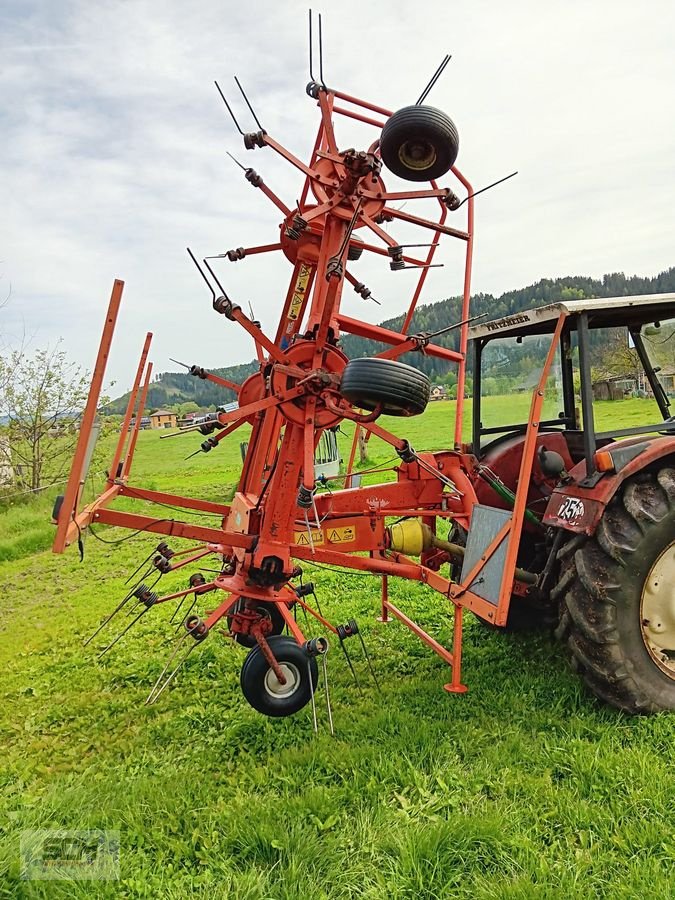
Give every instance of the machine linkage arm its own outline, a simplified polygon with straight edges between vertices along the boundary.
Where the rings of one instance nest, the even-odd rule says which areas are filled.
[[[202,380],[207,380],[220,386],[234,391],[238,395],[241,388],[241,385],[211,373],[202,367],[195,365],[188,365],[172,358],[170,358],[172,362],[182,366],[187,369],[189,374]]]
[[[257,323],[247,316],[238,305],[233,303],[227,296],[223,295],[213,300],[213,306],[216,311],[232,321],[238,322],[253,338],[256,344],[264,348],[275,361],[282,363],[287,361],[286,355],[266,336]]]

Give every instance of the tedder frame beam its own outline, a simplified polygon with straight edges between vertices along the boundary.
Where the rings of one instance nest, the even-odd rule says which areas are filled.
[[[112,290],[88,396],[82,418],[72,465],[57,523],[57,529],[53,549],[54,553],[62,553],[65,549],[69,524],[76,514],[82,483],[85,457],[96,415],[112,340],[122,297],[124,282],[115,278]]]

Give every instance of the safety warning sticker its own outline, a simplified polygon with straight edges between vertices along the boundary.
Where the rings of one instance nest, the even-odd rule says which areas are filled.
[[[356,528],[353,526],[344,526],[340,527],[329,527],[324,530],[312,529],[311,534],[311,544],[318,545],[322,544],[326,541],[333,544],[338,543],[348,543],[356,541]],[[294,532],[294,544],[302,546],[310,546],[310,539],[308,529]]]
[[[307,287],[311,272],[311,268],[303,263],[300,267],[293,294],[288,314],[288,320],[297,320],[303,304]]]
[[[346,527],[332,528],[327,529],[327,538],[330,543],[334,543],[353,542],[356,538],[356,531],[354,527],[350,526],[344,526]]]
[[[310,546],[310,533],[306,529],[302,531],[294,531],[294,541],[296,545],[305,546]],[[322,544],[324,541],[324,536],[323,532],[316,529],[311,531],[311,544],[314,545]]]

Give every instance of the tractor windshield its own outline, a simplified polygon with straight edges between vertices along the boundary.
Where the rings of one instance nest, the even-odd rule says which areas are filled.
[[[531,335],[527,336],[498,338],[488,342],[482,350],[479,382],[481,431],[494,435],[526,427],[533,391],[537,386],[551,341],[551,335]],[[554,359],[546,386],[544,404],[542,412],[542,424],[564,424],[559,420],[564,417],[562,378],[559,347]]]
[[[660,322],[650,323],[642,326],[640,333],[642,348],[637,347],[638,351],[644,347],[645,368],[652,370],[667,399],[675,396],[675,318]],[[650,385],[645,377],[645,383],[640,386],[639,390],[650,392]]]

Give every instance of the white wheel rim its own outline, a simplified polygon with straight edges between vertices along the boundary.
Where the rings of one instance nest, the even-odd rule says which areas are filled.
[[[640,610],[643,640],[652,659],[670,678],[675,679],[675,541],[661,553],[650,570],[643,587]]]
[[[287,698],[293,695],[299,688],[301,681],[299,669],[292,663],[286,662],[281,662],[280,668],[286,680],[284,685],[278,680],[274,670],[269,668],[265,676],[264,683],[266,691],[272,696],[279,699]]]

